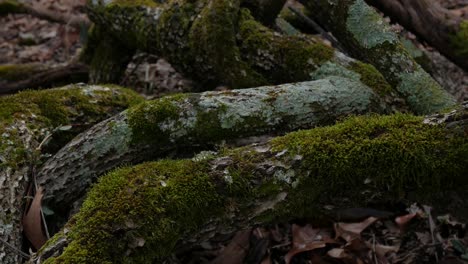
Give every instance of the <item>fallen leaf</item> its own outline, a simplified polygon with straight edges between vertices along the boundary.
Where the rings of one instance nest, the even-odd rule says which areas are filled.
[[[341,222],[335,223],[334,228],[335,226],[335,236],[336,238],[340,237],[344,239],[345,241],[349,242],[355,239],[360,237],[361,232],[367,228],[369,226],[378,220],[379,219],[374,217],[370,217],[365,220],[359,223],[345,223]]]
[[[249,241],[251,233],[251,229],[241,231],[237,232],[233,239],[231,241],[222,251],[210,264],[239,264],[243,263],[243,261],[248,252],[249,247],[250,245]]]
[[[293,257],[297,254],[304,252],[313,250],[318,248],[322,248],[326,246],[326,242],[324,241],[324,237],[329,237],[328,232],[323,229],[314,229],[311,225],[307,225],[303,227],[294,224],[292,227],[292,233],[293,241],[291,250],[286,254],[284,258],[286,264],[290,263]]]
[[[26,237],[30,242],[36,250],[37,250],[43,246],[47,239],[42,228],[42,221],[41,208],[43,193],[42,186],[37,191],[34,197],[30,207],[27,213],[23,217],[22,223],[23,225],[23,230]]]

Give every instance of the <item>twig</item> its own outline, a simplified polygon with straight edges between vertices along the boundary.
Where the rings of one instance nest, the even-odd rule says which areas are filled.
[[[0,237],[0,242],[4,243],[5,245],[13,251],[16,252],[22,257],[26,259],[30,259],[31,256],[28,254],[16,248],[12,245],[6,241],[4,240]]]

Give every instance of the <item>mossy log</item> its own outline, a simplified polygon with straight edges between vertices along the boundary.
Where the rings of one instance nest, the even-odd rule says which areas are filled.
[[[88,86],[72,85],[64,88],[41,91],[29,91],[10,96],[0,97],[0,238],[15,248],[20,250],[22,245],[21,222],[23,203],[27,185],[31,180],[31,168],[39,165],[42,159],[41,154],[53,153],[76,135],[92,125],[121,111],[129,106],[142,101],[140,97],[132,91],[115,87]],[[7,247],[5,243],[0,243],[0,263],[9,264],[20,263],[19,254]],[[53,135],[46,145],[41,142],[50,135]]]
[[[468,20],[459,17],[450,11],[444,8],[437,1],[423,0],[415,0],[404,2],[389,0],[365,0],[368,4],[373,5],[409,30],[410,30],[450,59],[466,71],[468,71]]]
[[[143,103],[98,124],[73,140],[45,163],[38,175],[37,183],[45,189],[43,203],[58,214],[69,211],[71,206],[82,197],[93,180],[109,170],[122,164],[135,163],[163,157],[172,151],[179,149],[205,148],[211,144],[225,140],[229,140],[275,133],[281,133],[333,123],[336,119],[353,114],[361,114],[369,112],[380,113],[388,113],[390,108],[368,87],[359,82],[340,77],[330,77],[322,80],[274,86],[196,94],[179,94]]]
[[[360,207],[381,202],[400,201],[409,196],[416,200],[440,204],[440,197],[445,190],[455,191],[466,197],[468,162],[468,108],[447,114],[427,118],[404,115],[354,117],[332,126],[294,132],[266,143],[247,146],[238,149],[224,150],[217,154],[197,156],[190,160],[164,160],[118,169],[101,178],[90,192],[80,212],[69,222],[67,226],[39,251],[32,263],[161,263],[180,247],[190,247],[217,236],[229,234],[252,225],[270,223],[298,218],[316,218],[323,214],[325,205],[339,208]],[[467,204],[462,204],[462,209],[467,209]]]
[[[415,113],[424,114],[431,114],[438,108],[443,108],[454,104],[454,98],[442,89],[438,83],[415,62],[403,47],[395,33],[391,31],[390,27],[374,9],[366,4],[364,0],[327,0],[311,1],[301,0],[316,20],[330,30],[351,55],[375,66],[384,76],[389,83],[405,98],[410,107]]]
[[[80,82],[86,82],[88,79],[88,68],[86,65],[78,63],[72,63],[64,66],[54,67],[46,67],[40,64],[12,64],[0,65],[0,95],[13,94],[23,90],[32,89],[46,89],[52,87],[57,87],[64,84]]]
[[[280,35],[256,21],[248,9],[242,7],[243,2],[238,0],[232,1],[225,0],[217,1],[200,0],[196,1],[170,1],[165,4],[158,4],[152,1],[124,1],[114,0],[103,3],[96,1],[89,1],[88,6],[91,19],[128,50],[138,49],[165,57],[176,69],[198,82],[200,90],[211,90],[221,84],[233,88],[245,88],[273,84],[277,84],[312,80],[331,75],[337,75],[360,80],[380,94],[395,97],[392,89],[380,72],[372,66],[347,57],[318,40],[305,35],[288,36]],[[95,70],[104,70],[109,67],[95,67]],[[440,105],[436,105],[431,110],[440,110]],[[100,77],[109,75],[97,73]],[[92,47],[88,53],[93,54]],[[96,56],[95,61],[100,60]]]

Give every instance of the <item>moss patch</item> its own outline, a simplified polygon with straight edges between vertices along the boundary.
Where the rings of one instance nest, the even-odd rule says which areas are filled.
[[[360,76],[360,81],[370,87],[378,94],[382,96],[390,94],[393,90],[391,86],[387,82],[381,73],[372,65],[356,61],[351,64],[350,69],[359,74]]]
[[[464,191],[468,183],[466,172],[468,168],[468,140],[463,134],[451,133],[441,126],[423,124],[421,117],[398,114],[391,116],[353,117],[337,125],[296,132],[274,139],[270,144],[271,150],[259,151],[253,146],[221,151],[220,155],[196,160],[163,161],[147,163],[114,171],[105,176],[94,186],[76,219],[69,227],[71,242],[60,257],[49,259],[47,263],[141,263],[163,262],[164,257],[169,256],[179,240],[191,235],[212,220],[230,221],[221,217],[246,217],[269,201],[274,201],[275,207],[267,208],[254,220],[262,222],[317,215],[317,208],[325,204],[359,206],[375,201],[400,200],[409,191],[417,192],[419,198],[429,197],[440,190],[457,190]],[[212,164],[226,164],[220,169],[214,169]],[[362,191],[368,190],[375,195],[371,198]],[[226,162],[213,163],[214,159],[226,160]]]
[[[23,5],[16,0],[2,0],[0,3],[0,16],[2,16],[14,13],[21,13],[26,12],[26,11]]]
[[[468,57],[468,20],[465,20],[460,23],[459,28],[459,29],[456,34],[452,36],[451,40],[452,44],[456,51],[455,52],[456,54],[464,57]]]
[[[401,114],[391,116],[354,117],[334,126],[326,127],[291,133],[284,137],[273,140],[272,144],[277,151],[287,149],[291,155],[300,155],[304,157],[302,169],[303,174],[311,175],[307,179],[307,183],[300,186],[312,186],[312,190],[298,190],[297,194],[304,194],[329,199],[337,195],[345,195],[351,198],[363,199],[361,203],[365,201],[358,190],[368,189],[377,194],[392,200],[402,199],[409,190],[417,193],[419,198],[431,198],[432,193],[436,193],[442,189],[457,189],[468,184],[468,180],[464,172],[468,170],[468,138],[461,136],[450,136],[443,126],[426,125],[422,123],[423,118]],[[373,183],[364,186],[365,179],[370,179]]]
[[[162,161],[155,163],[147,163],[131,168],[126,168],[113,172],[102,178],[89,194],[77,218],[77,222],[69,236],[73,241],[59,258],[49,259],[47,263],[151,263],[156,260],[171,253],[173,248],[181,235],[186,234],[201,227],[210,217],[218,214],[224,202],[223,198],[217,195],[216,187],[207,172],[207,162],[196,163],[191,161]],[[114,236],[115,232],[121,235]]]
[[[9,81],[17,81],[25,78],[23,77],[25,76],[37,73],[43,70],[44,69],[41,65],[37,64],[3,64],[5,65],[0,65],[0,80],[3,79]]]
[[[16,167],[25,157],[25,153],[21,139],[20,134],[22,127],[29,129],[38,140],[42,140],[46,131],[50,131],[59,126],[84,123],[89,125],[122,110],[131,105],[141,102],[143,99],[133,91],[121,88],[117,89],[104,88],[96,89],[91,87],[79,88],[68,87],[61,89],[55,89],[39,91],[27,91],[4,97],[0,97],[0,136],[2,139],[0,146],[0,150],[4,153],[9,153],[6,158],[7,162],[1,165]],[[61,133],[57,133],[54,138],[54,142],[62,142],[60,137]],[[61,135],[68,138],[73,135]]]

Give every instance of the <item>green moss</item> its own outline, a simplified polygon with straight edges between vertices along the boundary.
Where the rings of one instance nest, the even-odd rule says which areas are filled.
[[[0,80],[3,79],[9,81],[17,81],[23,79],[24,79],[25,76],[29,75],[34,74],[43,70],[44,69],[41,65],[37,64],[3,64],[5,65],[0,65]]]
[[[322,64],[332,59],[334,55],[334,49],[305,35],[293,36],[282,36],[275,33],[254,20],[248,9],[241,9],[240,13],[239,32],[241,40],[240,47],[246,61],[259,72],[268,79],[270,83],[280,83],[310,80],[310,73]]]
[[[464,56],[464,57],[468,56],[468,20],[465,20],[460,23],[459,28],[455,35],[454,34],[451,38],[452,45],[455,49],[455,53],[460,56]]]
[[[24,144],[21,139],[19,128],[23,126],[31,131],[33,137],[38,137],[38,140],[42,140],[44,131],[50,131],[59,126],[74,124],[92,124],[117,112],[122,110],[128,106],[141,102],[143,99],[133,91],[125,89],[102,90],[96,89],[67,87],[62,89],[56,89],[37,91],[27,91],[8,96],[0,97],[0,135],[2,139],[0,146],[0,151],[5,153],[7,162],[3,164],[14,168],[21,164],[26,158],[26,153],[22,146]],[[54,134],[54,143],[62,147],[65,142],[64,138],[68,139],[77,133],[82,131],[82,129],[68,133],[58,133]]]
[[[388,95],[393,91],[392,87],[389,85],[381,73],[372,65],[360,62],[353,62],[349,68],[360,75],[360,81],[370,87],[378,94],[383,96]]]
[[[465,188],[468,183],[465,173],[468,169],[468,141],[466,137],[461,136],[449,136],[443,126],[426,125],[422,123],[423,118],[400,114],[391,116],[354,117],[334,126],[326,127],[291,133],[284,137],[273,140],[272,144],[277,151],[287,149],[290,155],[300,155],[304,158],[302,162],[302,174],[310,175],[302,186],[309,186],[310,189],[300,189],[295,192],[299,196],[307,195],[319,199],[330,199],[336,195],[345,195],[354,203],[365,203],[367,197],[361,195],[357,189],[366,189],[378,196],[383,196],[393,200],[401,199],[409,190],[417,193],[419,198],[428,198],[442,189],[450,189]],[[366,186],[364,183],[366,179],[370,179],[372,183]],[[292,208],[292,210],[305,210],[300,208]]]
[[[0,3],[0,16],[6,15],[14,13],[21,13],[26,12],[26,11],[23,5],[16,0],[2,0]]]
[[[155,7],[159,5],[156,1],[150,0],[113,0],[109,3],[109,7],[113,6],[128,7],[142,7],[140,6],[149,7]]]
[[[128,116],[129,120],[128,122],[133,134],[133,139],[135,142],[148,141],[155,142],[160,141],[165,142],[170,138],[170,133],[162,126],[174,127],[176,126],[179,118],[179,113],[183,111],[178,104],[179,101],[183,100],[188,96],[181,94],[175,94],[177,95],[168,96],[152,101],[148,101],[130,109],[129,108]]]
[[[238,88],[265,85],[266,83],[263,77],[252,69],[248,64],[241,60],[241,55],[238,47],[236,43],[236,22],[238,21],[239,1],[221,0],[206,5],[192,25],[189,36],[189,45],[194,59],[202,62],[198,70],[207,71],[206,67],[215,68],[212,72],[213,76],[208,75],[206,78],[217,80],[221,80],[227,85],[233,88]]]
[[[199,228],[210,218],[220,213],[224,199],[217,194],[216,186],[206,172],[209,167],[206,162],[195,163],[187,160],[181,161],[162,161],[155,163],[147,163],[131,168],[124,168],[109,174],[102,178],[90,193],[80,212],[76,217],[77,221],[69,236],[73,241],[59,258],[48,260],[52,263],[150,263],[170,254],[175,244],[183,234],[187,234]],[[142,241],[144,245],[137,244]],[[121,234],[114,236],[116,232]]]
[[[468,183],[466,176],[468,168],[468,139],[461,134],[451,134],[442,126],[422,124],[423,118],[408,115],[399,114],[391,116],[354,117],[336,125],[291,133],[270,142],[273,152],[255,151],[256,146],[222,150],[219,155],[197,161],[187,160],[172,161],[166,160],[118,169],[101,178],[91,191],[74,223],[70,225],[69,238],[71,242],[60,257],[49,259],[49,263],[149,263],[160,262],[171,254],[179,239],[185,239],[214,219],[231,225],[231,215],[245,219],[257,210],[263,211],[252,221],[275,221],[320,214],[320,206],[327,204],[351,206],[361,206],[378,201],[399,201],[408,192],[414,191],[421,197],[433,198],[433,194],[443,190],[459,190],[463,193]],[[214,170],[212,161],[217,158],[229,160],[225,168]],[[273,210],[268,205],[268,200],[276,205]],[[364,191],[374,194],[370,198]]]

